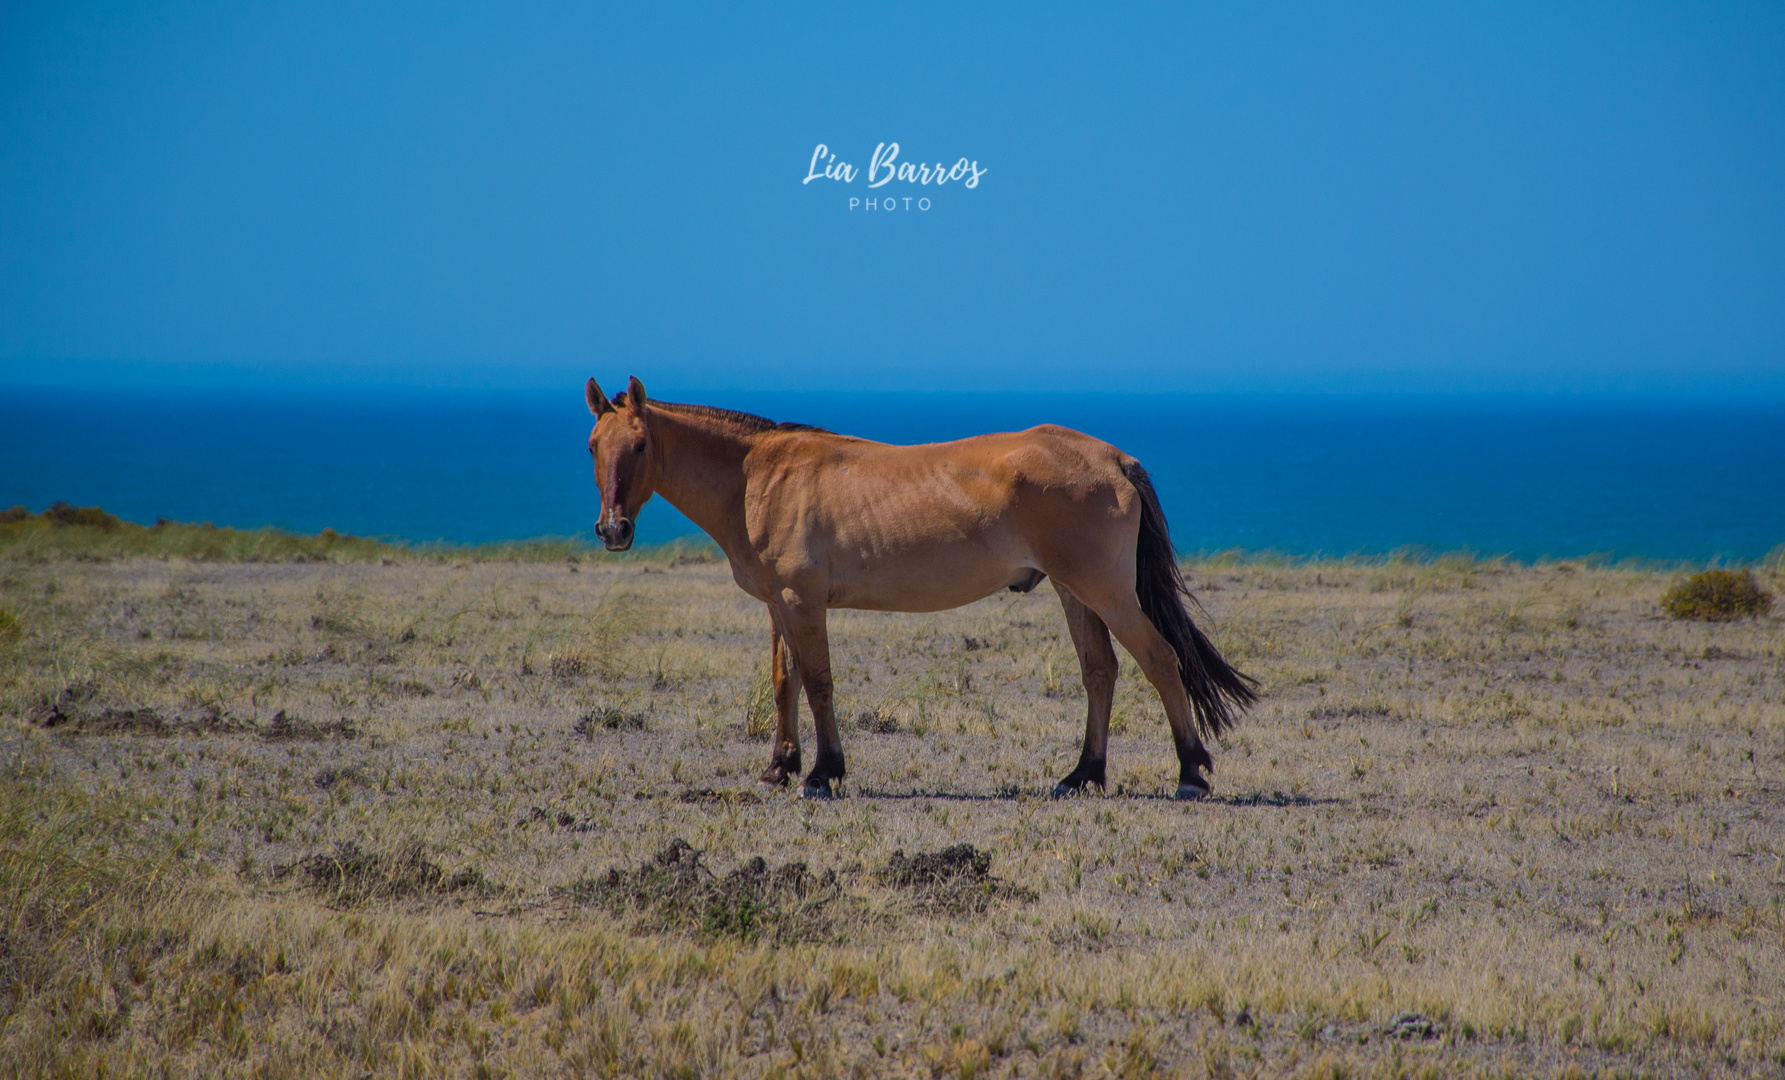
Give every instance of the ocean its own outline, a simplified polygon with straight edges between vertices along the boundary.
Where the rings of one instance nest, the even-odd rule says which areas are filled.
[[[1053,421],[1108,439],[1141,460],[1155,479],[1178,548],[1188,553],[1237,549],[1301,556],[1463,551],[1525,559],[1595,556],[1689,562],[1757,560],[1785,542],[1785,403],[1685,402],[1610,398],[1021,394],[708,393],[698,400],[889,442],[926,442]],[[409,541],[470,543],[549,536],[588,536],[600,502],[585,447],[590,422],[578,385],[561,392],[431,391],[300,392],[269,390],[118,392],[0,388],[0,505],[96,504],[135,522],[170,519],[314,532],[323,529]],[[698,531],[660,498],[651,500],[638,521],[640,543],[662,542]]]

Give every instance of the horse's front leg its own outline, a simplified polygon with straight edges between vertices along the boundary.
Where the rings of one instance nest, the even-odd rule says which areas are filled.
[[[774,786],[787,785],[790,776],[798,774],[801,768],[797,712],[800,684],[792,653],[783,633],[774,606],[769,607],[771,629],[771,681],[777,716],[777,724],[774,746],[769,764],[760,777],[761,782]]]
[[[839,730],[833,711],[833,688],[826,622],[826,610],[822,602],[808,602],[788,589],[778,610],[785,640],[792,648],[794,663],[814,718],[817,748],[816,763],[803,784],[801,795],[806,798],[829,798],[836,794],[832,785],[845,777],[846,771]]]

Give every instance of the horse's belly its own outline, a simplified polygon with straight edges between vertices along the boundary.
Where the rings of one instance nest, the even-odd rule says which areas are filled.
[[[959,561],[940,557],[922,564],[894,569],[882,567],[875,572],[833,575],[827,603],[829,607],[908,612],[942,611],[969,604],[1007,588],[1016,587],[1024,591],[1034,586],[1037,571],[1021,563],[964,565]]]

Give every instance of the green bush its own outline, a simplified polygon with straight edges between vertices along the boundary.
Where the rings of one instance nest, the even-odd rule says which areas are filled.
[[[659,545],[643,546],[623,554],[609,553],[583,539],[552,537],[477,545],[411,544],[347,535],[329,527],[312,536],[271,528],[237,529],[204,522],[195,524],[159,519],[152,527],[124,521],[98,507],[77,507],[61,501],[37,515],[23,505],[0,511],[0,562],[96,561],[132,558],[177,558],[214,562],[435,563],[449,561],[569,562],[622,561],[678,565],[718,561],[722,554],[705,538],[685,538]]]
[[[1735,571],[1712,569],[1694,575],[1668,589],[1659,600],[1663,609],[1674,618],[1714,621],[1729,621],[1745,616],[1761,616],[1771,610],[1773,595],[1763,590],[1750,571]]]
[[[163,558],[176,557],[202,561],[313,561],[364,562],[390,556],[400,548],[371,539],[340,535],[330,528],[315,536],[302,536],[270,528],[243,530],[218,527],[211,523],[188,524],[161,519],[151,527],[125,521],[98,507],[76,507],[60,501],[37,515],[20,505],[0,513],[0,559],[24,561],[101,560],[137,557]]]
[[[113,532],[123,524],[118,517],[105,511],[99,507],[76,507],[64,501],[59,501],[44,511],[41,516],[45,520],[59,526],[85,526]],[[14,506],[15,511],[24,508]]]

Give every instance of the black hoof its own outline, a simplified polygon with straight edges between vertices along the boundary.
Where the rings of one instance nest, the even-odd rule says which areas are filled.
[[[1081,796],[1090,796],[1094,784],[1098,792],[1103,791],[1104,785],[1091,780],[1079,779],[1069,777],[1057,783],[1053,789],[1050,798],[1059,799]]]
[[[799,749],[782,744],[771,756],[771,761],[759,777],[761,783],[771,786],[786,786],[791,782],[791,778],[798,775],[801,769]]]
[[[1213,761],[1206,747],[1199,742],[1184,739],[1176,747],[1180,763],[1180,780],[1175,797],[1179,800],[1199,800],[1207,797],[1210,791],[1210,784],[1204,774],[1213,772]]]
[[[813,770],[806,777],[801,793],[803,799],[829,799],[837,797],[839,793],[833,790],[833,785],[841,782],[846,774],[846,767],[841,751],[820,746],[818,753],[818,759]]]
[[[1092,758],[1082,754],[1076,768],[1059,782],[1053,790],[1052,797],[1056,799],[1068,797],[1085,793],[1090,785],[1095,785],[1101,791],[1105,786],[1105,760],[1101,758]]]

